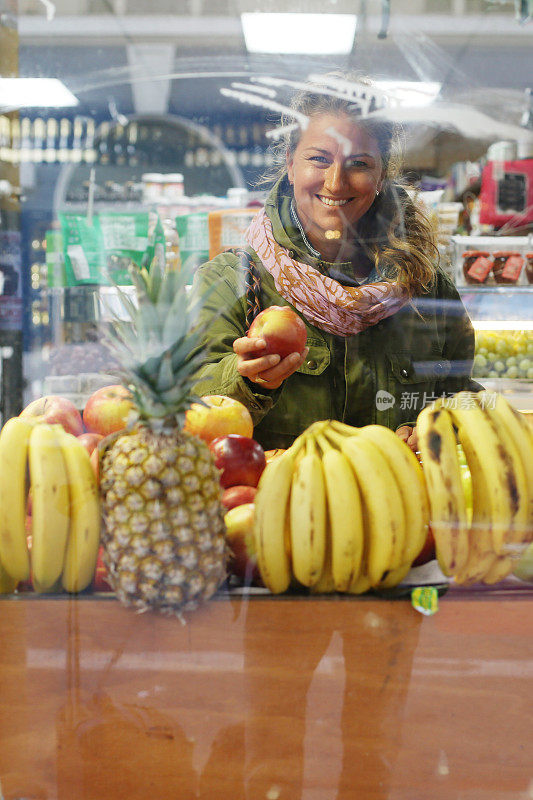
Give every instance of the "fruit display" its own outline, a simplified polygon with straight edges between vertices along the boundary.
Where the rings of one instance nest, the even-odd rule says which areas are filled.
[[[431,510],[430,521],[435,539],[437,559],[443,572],[460,584],[497,583],[512,573],[517,560],[533,537],[533,435],[524,415],[514,409],[500,394],[483,391],[476,394],[463,392],[427,407],[419,414],[417,421],[418,438]],[[457,440],[463,448],[471,478],[471,515],[468,510],[468,498],[465,492]]]
[[[254,534],[258,566],[264,585],[274,593],[284,592],[292,585],[303,585],[314,591],[361,594],[373,587],[391,588],[403,579],[426,541],[429,518],[429,507],[421,465],[409,447],[387,428],[375,425],[356,428],[334,421],[321,421],[313,424],[281,455],[268,462],[259,482],[255,502]]]
[[[226,544],[224,536],[224,509],[218,471],[206,441],[184,427],[186,414],[195,398],[192,394],[192,382],[202,357],[198,349],[202,331],[194,330],[193,313],[185,287],[190,277],[186,271],[167,271],[155,260],[150,270],[135,268],[131,272],[137,295],[137,304],[126,303],[124,309],[128,324],[118,323],[113,327],[114,350],[131,391],[138,421],[100,443],[100,490],[104,523],[103,537],[104,559],[109,572],[108,580],[120,601],[141,610],[156,609],[169,614],[190,610],[213,595],[226,577]],[[207,406],[199,405],[200,413]]]
[[[497,378],[533,380],[533,331],[485,331],[477,330],[476,335],[476,343],[473,372],[474,378]]]
[[[94,576],[100,537],[100,507],[96,482],[86,447],[60,425],[43,422],[40,417],[18,416],[7,421],[0,434],[0,550],[1,578],[9,577],[5,591],[13,591],[17,583],[30,580],[34,590],[40,592],[62,590],[75,594],[88,587]],[[28,513],[28,495],[31,490],[31,517]]]

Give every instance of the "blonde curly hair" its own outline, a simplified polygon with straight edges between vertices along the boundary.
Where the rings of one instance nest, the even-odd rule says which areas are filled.
[[[350,98],[324,92],[315,84],[310,84],[308,88],[298,91],[292,99],[290,110],[281,119],[283,134],[271,147],[273,158],[273,167],[261,180],[262,185],[270,185],[287,178],[287,158],[294,153],[302,133],[302,125],[294,123],[294,118],[303,115],[307,118],[325,114],[345,115],[366,131],[378,144],[384,171],[384,178],[380,193],[364,216],[359,220],[353,232],[361,251],[374,265],[382,277],[399,282],[411,297],[426,292],[435,280],[439,259],[434,226],[420,205],[407,192],[408,185],[401,179],[403,131],[400,126],[386,119],[386,112],[378,117],[362,116],[360,104]],[[373,84],[368,79],[359,77],[357,81],[371,88]]]

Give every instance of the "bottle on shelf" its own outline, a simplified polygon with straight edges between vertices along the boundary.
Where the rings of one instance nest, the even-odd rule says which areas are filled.
[[[20,163],[27,163],[33,160],[32,155],[32,127],[31,120],[27,117],[23,117],[20,122]]]
[[[70,159],[69,142],[71,130],[71,124],[70,120],[66,118],[61,118],[59,125],[59,140],[57,154],[57,160],[61,163],[67,163]]]
[[[10,121],[7,116],[1,115],[0,118],[0,162],[10,163],[12,156],[10,126]]]
[[[102,165],[106,165],[110,163],[110,149],[109,145],[110,123],[107,121],[103,121],[98,128],[97,135],[98,144],[97,145],[97,160]]]
[[[84,163],[93,164],[96,159],[96,154],[94,146],[95,134],[95,124],[93,119],[90,118],[86,120],[85,139],[83,145],[82,156]]]
[[[44,157],[44,153],[43,149],[45,144],[45,136],[46,132],[45,123],[42,118],[38,117],[33,121],[33,150],[32,154],[34,163],[42,163]]]
[[[83,123],[82,117],[75,117],[73,124],[73,129],[72,146],[70,152],[70,160],[74,163],[81,163],[83,154],[82,149]]]
[[[44,160],[48,163],[54,163],[57,159],[56,141],[58,133],[58,126],[57,121],[54,117],[50,117],[46,123],[46,144],[44,156]]]
[[[21,125],[18,117],[13,117],[10,121],[11,137],[11,163],[16,165],[20,163],[21,139]]]

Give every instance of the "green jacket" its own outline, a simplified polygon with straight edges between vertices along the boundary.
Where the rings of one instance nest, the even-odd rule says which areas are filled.
[[[333,418],[355,426],[377,423],[396,429],[403,424],[414,424],[419,411],[438,396],[480,387],[470,379],[474,348],[473,328],[453,283],[439,268],[433,288],[394,315],[357,334],[346,337],[335,336],[312,325],[300,314],[307,327],[309,353],[305,363],[276,390],[266,390],[238,375],[232,344],[235,339],[246,335],[246,303],[244,293],[244,275],[239,256],[231,252],[224,252],[198,269],[193,286],[193,294],[204,299],[198,322],[205,328],[206,359],[198,374],[197,394],[222,394],[238,399],[248,407],[254,421],[254,436],[265,449],[290,446],[295,437],[316,420]],[[282,182],[273,189],[265,205],[276,240],[297,259],[312,264],[326,274],[333,266],[312,257],[290,215],[290,195]],[[272,277],[262,266],[256,254],[250,251],[261,277],[261,308],[273,305],[289,305],[276,291]],[[336,265],[350,278],[354,275],[350,264]]]

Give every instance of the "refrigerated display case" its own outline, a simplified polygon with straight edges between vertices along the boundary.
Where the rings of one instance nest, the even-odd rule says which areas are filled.
[[[450,246],[452,273],[461,296],[476,331],[476,353],[474,365],[474,377],[487,388],[502,393],[521,411],[533,412],[533,283],[529,282],[526,269],[528,255],[533,249],[533,235],[527,236],[451,236]],[[514,280],[508,284],[497,283],[494,274],[494,263],[501,253],[513,254],[520,268]],[[465,270],[475,268],[475,260],[482,260],[480,275],[484,280],[465,280]]]

